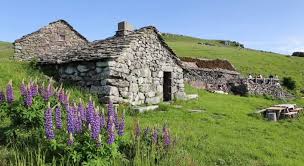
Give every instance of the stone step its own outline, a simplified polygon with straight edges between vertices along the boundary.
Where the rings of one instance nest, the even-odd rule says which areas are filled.
[[[189,100],[198,99],[198,94],[190,94],[186,95],[186,100]]]
[[[157,105],[152,105],[150,106],[145,106],[139,107],[135,107],[134,110],[140,113],[143,113],[144,112],[156,110],[156,109],[160,107]]]

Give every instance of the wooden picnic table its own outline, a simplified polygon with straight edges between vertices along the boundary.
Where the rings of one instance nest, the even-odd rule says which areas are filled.
[[[277,120],[278,119],[279,119],[282,112],[283,111],[287,108],[285,107],[274,107],[276,106],[272,107],[266,108],[266,113],[276,113]]]

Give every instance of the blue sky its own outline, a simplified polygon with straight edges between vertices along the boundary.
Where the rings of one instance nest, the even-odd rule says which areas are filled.
[[[128,21],[138,28],[149,25],[154,25],[162,32],[167,32],[187,35],[209,39],[224,39],[235,40],[245,44],[246,47],[284,53],[290,53],[297,50],[304,51],[304,0],[189,0],[185,1],[171,0],[160,0],[146,1],[132,0],[110,1],[107,2],[99,0],[54,0],[2,0],[0,13],[0,40],[5,41],[12,41],[24,35],[34,31],[50,22],[60,19],[65,19],[77,30],[91,41],[108,37],[113,35],[117,27],[118,22],[124,20]]]

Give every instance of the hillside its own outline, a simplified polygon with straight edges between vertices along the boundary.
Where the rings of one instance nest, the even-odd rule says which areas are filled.
[[[172,133],[177,139],[177,146],[176,155],[167,163],[161,165],[301,165],[304,161],[303,155],[304,151],[302,143],[304,118],[303,116],[295,120],[284,120],[277,123],[271,123],[263,119],[251,116],[253,111],[281,102],[281,101],[270,100],[259,97],[242,97],[230,95],[223,95],[213,94],[186,86],[186,93],[199,93],[199,99],[191,101],[178,101],[170,105],[162,105],[160,111],[146,113],[135,116],[127,115],[127,131],[132,132],[134,126],[133,121],[138,119],[142,125],[142,129],[147,126],[160,125],[167,121]],[[275,70],[281,77],[284,74],[290,74],[298,80],[303,80],[299,64],[303,64],[303,60],[298,58],[289,58],[269,53],[263,53],[255,51],[244,50],[240,50],[234,47],[225,47],[219,44],[216,46],[202,46],[196,44],[201,40],[187,37],[165,37],[172,48],[176,51],[179,56],[187,56],[213,58],[222,58],[230,60],[241,72],[245,74],[252,70],[257,73],[267,73]],[[0,43],[0,89],[4,89],[8,80],[13,79],[15,88],[18,89],[20,83],[23,78],[38,77],[45,80],[45,78],[39,70],[33,69],[29,63],[16,62],[9,60],[13,52],[9,43]],[[66,87],[72,94],[73,98],[81,97],[88,98],[88,93],[81,91],[74,87]],[[12,155],[14,152],[7,149],[0,145],[0,161]],[[300,105],[304,105],[304,100],[291,101]],[[284,68],[281,67],[287,62],[291,63]],[[191,112],[188,110],[201,110],[201,112]],[[4,125],[1,120],[0,127]]]
[[[175,51],[178,56],[183,57],[190,57],[203,58],[216,59],[216,58],[229,60],[236,68],[239,71],[244,75],[253,74],[262,74],[265,76],[277,74],[280,78],[291,76],[296,81],[298,90],[304,88],[304,69],[303,71],[304,58],[296,57],[292,57],[284,55],[273,53],[260,51],[249,49],[245,49],[237,47],[225,46],[220,43],[216,40],[207,40],[190,37],[186,36],[176,35],[163,35],[170,47]],[[214,46],[198,44],[203,42],[213,44]]]

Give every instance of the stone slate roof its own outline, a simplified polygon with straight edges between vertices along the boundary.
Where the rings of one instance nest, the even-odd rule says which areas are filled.
[[[69,27],[71,30],[72,31],[78,36],[87,42],[89,42],[86,38],[77,31],[66,21],[62,19],[49,23],[49,25],[47,26],[54,24],[58,23],[62,23]],[[19,39],[15,40],[15,42],[13,43],[19,42],[23,40],[29,36],[34,35],[32,34],[40,33],[42,29],[46,27],[46,26],[44,27],[43,27],[39,29],[38,30],[24,36],[23,36]]]
[[[176,61],[177,64],[181,66],[181,62],[171,48],[167,45],[159,32],[155,27],[151,26],[147,26],[134,31],[127,35],[121,36],[115,36],[102,40],[95,41],[88,44],[84,46],[71,49],[57,52],[44,56],[47,59],[40,59],[38,63],[45,64],[61,64],[73,62],[87,61],[91,61],[110,58],[115,58],[121,56],[125,49],[129,48],[132,42],[136,40],[152,30],[157,34],[159,40],[164,47],[172,54],[172,58]]]

